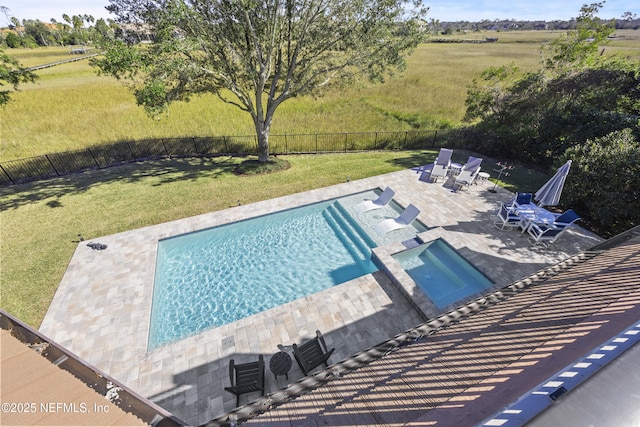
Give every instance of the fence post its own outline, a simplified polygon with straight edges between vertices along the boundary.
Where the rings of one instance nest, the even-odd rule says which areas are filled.
[[[100,166],[96,158],[92,152],[91,149],[87,149],[87,150],[93,159],[98,169],[100,169]]]
[[[403,149],[406,149],[407,139],[408,135],[408,131],[405,131],[405,136],[403,144]]]
[[[317,155],[318,151],[318,135],[316,132],[315,137],[315,152]]]
[[[436,139],[438,131],[439,130],[435,130],[433,139],[432,144],[432,148],[436,147],[435,146]]]
[[[55,167],[48,155],[43,156],[46,158],[51,166],[55,172],[57,176],[60,176],[60,174]]]
[[[168,150],[164,141],[164,138],[161,138],[160,140],[162,144],[163,148],[165,152],[165,156],[170,158],[170,156]]]
[[[131,155],[131,159],[135,161],[135,154],[128,141],[125,141],[125,144],[127,148],[128,148]]]
[[[197,156],[199,155],[198,150],[198,149],[195,137],[192,137],[192,141],[194,148],[194,155]]]
[[[15,185],[16,183],[9,173],[6,171],[4,167],[0,164],[0,168],[4,174],[8,177],[12,184]]]

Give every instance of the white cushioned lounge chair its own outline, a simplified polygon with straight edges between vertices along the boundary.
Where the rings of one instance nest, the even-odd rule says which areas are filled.
[[[379,235],[383,235],[392,231],[410,226],[411,223],[416,219],[420,212],[417,207],[411,204],[396,218],[392,218],[386,219],[380,222],[374,227],[374,231]]]
[[[357,214],[361,214],[368,211],[382,208],[388,204],[389,204],[395,194],[394,190],[388,187],[374,200],[366,200],[352,207]]]

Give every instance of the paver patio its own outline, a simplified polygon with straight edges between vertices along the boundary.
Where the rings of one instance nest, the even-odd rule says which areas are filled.
[[[415,170],[406,170],[320,189],[103,237],[92,240],[109,246],[106,250],[96,251],[86,246],[87,241],[79,244],[40,328],[44,334],[187,422],[195,424],[203,423],[235,407],[235,397],[223,390],[228,383],[228,362],[232,357],[238,362],[255,360],[258,354],[264,354],[266,363],[281,343],[287,345],[312,337],[318,328],[325,335],[329,346],[337,348],[331,361],[340,360],[385,340],[424,321],[424,316],[384,273],[377,272],[228,325],[213,329],[151,351],[147,347],[157,244],[160,239],[311,203],[377,188],[392,187],[396,192],[394,200],[403,206],[413,203],[422,211],[418,219],[432,229],[419,236],[426,241],[442,237],[500,287],[589,248],[602,240],[579,227],[570,230],[548,249],[533,248],[521,232],[497,230],[493,225],[499,203],[509,201],[514,195],[500,188],[494,193],[488,191],[493,185],[475,185],[465,191],[453,192],[449,181],[432,184],[419,181]],[[267,390],[272,391],[288,384],[282,376],[276,380],[267,370]],[[289,375],[290,382],[300,378],[302,374],[295,364]],[[391,253],[398,248],[393,246],[379,251]]]

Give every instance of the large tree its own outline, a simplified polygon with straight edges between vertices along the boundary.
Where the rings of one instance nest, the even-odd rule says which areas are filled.
[[[418,1],[396,0],[110,0],[109,11],[116,14],[117,22],[130,29],[133,23],[153,33],[153,42],[149,44],[128,44],[124,41],[112,40],[105,45],[105,55],[94,62],[101,71],[126,81],[135,94],[137,100],[151,115],[163,112],[171,102],[189,99],[192,95],[210,93],[250,114],[257,134],[259,160],[265,162],[269,157],[268,137],[276,109],[287,99],[306,94],[316,95],[329,88],[351,83],[359,79],[380,82],[392,71],[404,69],[405,57],[423,39],[425,10]]]

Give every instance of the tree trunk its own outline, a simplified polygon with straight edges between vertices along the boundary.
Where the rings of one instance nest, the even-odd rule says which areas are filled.
[[[258,162],[267,162],[269,159],[269,136],[270,128],[269,124],[264,123],[259,119],[255,121],[256,133],[258,142],[257,146]]]

